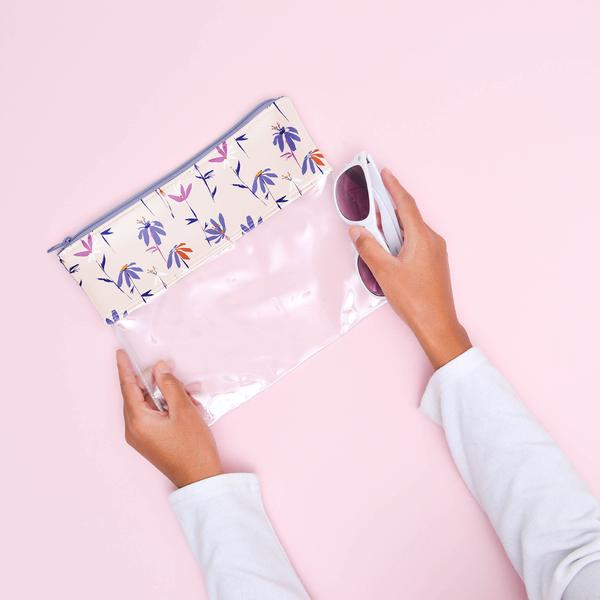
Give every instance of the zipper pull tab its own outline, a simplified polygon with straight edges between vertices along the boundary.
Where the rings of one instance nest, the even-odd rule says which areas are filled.
[[[63,241],[58,244],[55,245],[47,250],[47,253],[49,253],[59,249],[60,248],[64,249],[67,246],[72,242],[72,238],[68,235]]]

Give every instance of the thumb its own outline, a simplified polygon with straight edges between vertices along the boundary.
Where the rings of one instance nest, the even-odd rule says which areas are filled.
[[[374,275],[376,279],[379,279],[378,274],[382,274],[390,265],[390,261],[394,261],[394,257],[381,246],[367,229],[361,226],[354,226],[349,229],[349,234],[359,254]]]
[[[156,382],[166,401],[171,414],[188,406],[193,407],[193,404],[183,385],[172,373],[170,367],[166,362],[161,360],[157,362],[154,368],[154,375]]]

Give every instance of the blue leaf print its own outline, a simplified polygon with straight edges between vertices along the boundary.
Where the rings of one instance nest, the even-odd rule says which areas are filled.
[[[241,161],[238,160],[237,167],[234,169],[230,164],[229,166],[240,182],[241,183],[234,183],[231,185],[242,189],[246,189],[254,195],[258,199],[264,204],[265,203],[263,199],[256,195],[256,185],[253,190],[245,183],[240,174],[241,168]]]
[[[273,104],[275,107],[285,119],[289,122],[289,119],[287,117],[281,110],[276,103],[277,102],[273,102]]]
[[[288,202],[285,195],[275,201],[278,208],[281,209],[281,204]]]
[[[247,141],[247,139],[246,134],[244,134],[236,138],[235,139],[235,140],[238,146],[244,153],[248,158],[248,155],[242,146],[240,142]]]
[[[216,196],[217,189],[216,184],[212,191],[208,183],[208,182],[214,175],[214,170],[210,170],[203,174],[199,169],[197,165],[193,165],[198,174],[194,176],[203,181],[214,203],[215,194]]]
[[[114,234],[114,232],[112,232],[110,226],[109,228],[101,232],[100,234],[104,242],[115,252],[114,250],[106,238],[108,236]]]
[[[148,206],[142,198],[141,201],[145,208],[154,216],[154,214],[153,212]]]

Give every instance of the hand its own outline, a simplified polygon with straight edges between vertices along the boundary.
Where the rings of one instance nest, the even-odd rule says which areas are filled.
[[[208,426],[181,383],[171,372],[167,363],[160,361],[156,363],[153,373],[157,384],[167,403],[169,410],[162,413],[156,409],[151,398],[143,392],[137,380],[132,366],[126,353],[122,350],[117,350],[117,360],[121,389],[124,401],[125,438],[128,443],[172,481],[178,488],[223,473],[215,441]]]
[[[394,257],[383,249],[364,227],[353,226],[349,233],[360,255],[372,272],[393,309],[414,333],[435,369],[439,368],[472,346],[466,331],[458,321],[453,300],[448,259],[445,240],[425,223],[414,200],[388,169],[383,169],[381,173],[384,183],[396,206],[404,236],[404,244],[398,256]]]

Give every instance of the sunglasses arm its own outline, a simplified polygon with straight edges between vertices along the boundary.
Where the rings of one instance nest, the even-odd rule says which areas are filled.
[[[386,242],[390,249],[391,254],[395,256],[400,252],[403,242],[403,238],[395,212],[394,205],[381,178],[380,174],[369,154],[367,160],[372,189],[377,203],[380,209],[381,223]]]
[[[388,246],[388,244],[386,240],[379,229],[376,220],[372,223],[364,223],[363,225],[373,236],[380,246],[384,249],[389,253],[392,253]]]

